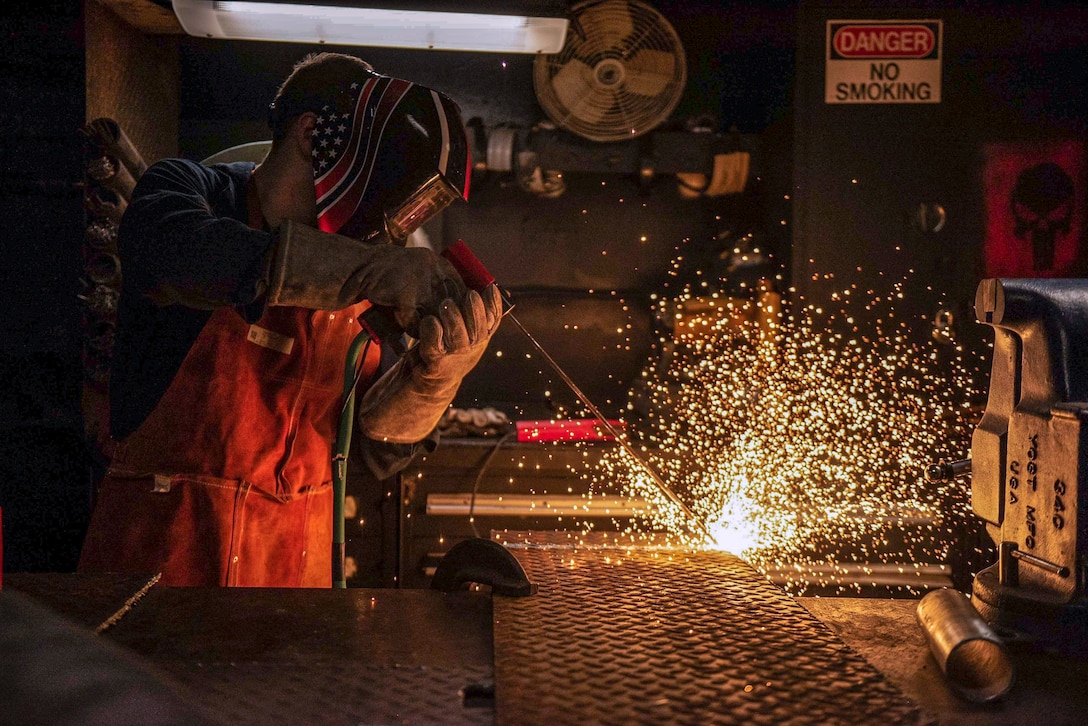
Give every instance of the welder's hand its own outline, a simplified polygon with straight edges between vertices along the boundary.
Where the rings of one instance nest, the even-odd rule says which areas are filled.
[[[389,244],[369,244],[341,235],[326,233],[303,224],[287,221],[277,231],[269,262],[266,298],[267,305],[289,305],[322,310],[340,310],[363,299],[369,300],[376,305],[391,308],[398,324],[416,338],[419,334],[419,324],[424,315],[438,315],[440,303],[448,298],[461,300],[467,290],[457,271],[447,260],[425,248],[406,248]]]
[[[422,337],[422,322],[438,314],[451,298],[458,299],[464,296],[466,289],[457,271],[446,259],[426,248],[405,248],[388,244],[375,247],[364,263],[357,268],[346,282],[345,289],[354,291],[355,300],[366,299],[376,305],[391,308],[398,325],[414,337]]]
[[[490,285],[482,294],[469,290],[459,306],[450,298],[441,304],[438,316],[427,316],[420,322],[420,342],[367,391],[358,407],[358,427],[370,439],[395,443],[416,443],[430,434],[452,401],[463,378],[477,364],[502,318],[501,298],[496,285]]]
[[[420,324],[419,350],[422,366],[421,375],[433,380],[455,380],[459,382],[476,364],[482,355],[501,318],[501,299],[496,285],[492,284],[485,289],[483,296],[472,290],[468,291],[459,308],[451,298],[441,304],[438,317],[430,316],[424,318]]]

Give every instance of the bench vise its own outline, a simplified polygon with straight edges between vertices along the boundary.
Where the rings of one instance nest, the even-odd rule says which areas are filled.
[[[1088,279],[986,279],[977,288],[975,307],[977,320],[995,329],[991,377],[985,413],[973,433],[971,448],[971,504],[997,546],[998,561],[975,575],[972,600],[984,618],[999,630],[1084,651],[1088,637],[1088,399]]]

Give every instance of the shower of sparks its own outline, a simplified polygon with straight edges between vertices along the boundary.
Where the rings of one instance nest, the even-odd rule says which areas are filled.
[[[969,508],[966,483],[933,484],[923,479],[926,466],[941,457],[956,459],[966,455],[978,401],[977,364],[954,343],[918,342],[894,311],[903,294],[901,283],[884,296],[852,287],[833,295],[830,306],[810,305],[784,316],[778,296],[765,290],[746,300],[690,294],[659,302],[658,314],[674,321],[676,332],[659,340],[660,366],[644,373],[643,385],[627,407],[642,417],[641,454],[712,532],[717,547],[743,557],[764,572],[788,572],[785,588],[801,592],[807,585],[837,583],[836,573],[863,562],[931,572],[927,563],[943,563]],[[692,526],[653,484],[642,465],[618,448],[586,473],[593,490],[642,497],[656,504],[652,514],[634,525],[638,531],[662,531],[693,545]],[[854,323],[863,311],[877,325],[867,329]]]

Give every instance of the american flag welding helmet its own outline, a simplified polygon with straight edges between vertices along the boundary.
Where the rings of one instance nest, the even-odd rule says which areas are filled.
[[[341,92],[337,99],[319,112],[313,135],[313,162],[319,229],[365,240],[383,232],[399,241],[455,199],[468,199],[470,176],[470,161],[468,139],[458,105],[443,93],[400,79],[367,72]]]

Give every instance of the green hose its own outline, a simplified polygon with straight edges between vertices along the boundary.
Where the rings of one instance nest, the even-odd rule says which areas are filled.
[[[348,457],[352,435],[355,403],[355,391],[358,380],[359,361],[371,341],[370,335],[364,329],[353,339],[345,361],[345,369],[343,403],[333,457],[333,510],[332,577],[333,588],[346,589],[346,580],[344,571],[345,559],[345,537],[344,510]]]

